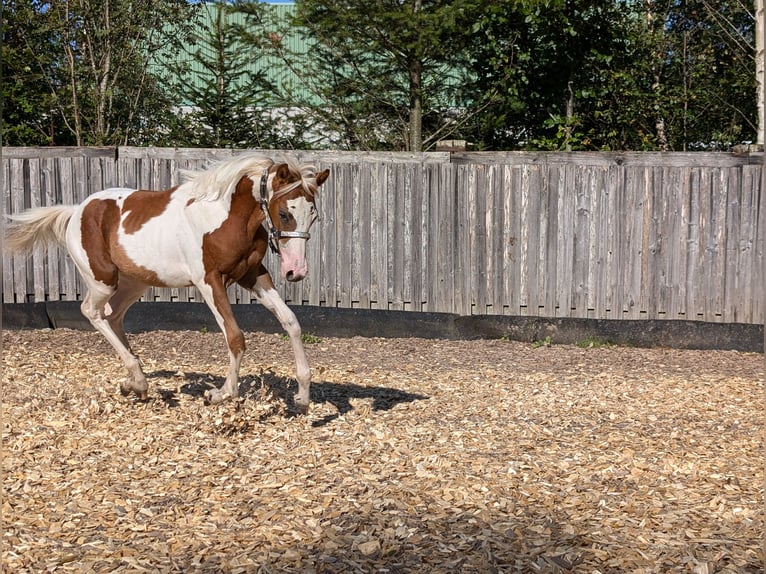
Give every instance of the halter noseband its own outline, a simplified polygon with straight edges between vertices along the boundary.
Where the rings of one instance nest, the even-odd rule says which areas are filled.
[[[267,190],[267,184],[269,172],[267,168],[263,173],[260,182],[260,198],[259,202],[265,217],[263,224],[268,234],[269,246],[274,253],[279,253],[279,240],[282,238],[298,238],[308,240],[310,236],[309,232],[293,231],[282,231],[275,226],[271,217],[269,209],[269,202]]]

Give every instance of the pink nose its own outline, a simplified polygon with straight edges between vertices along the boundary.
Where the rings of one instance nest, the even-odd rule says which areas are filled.
[[[283,258],[281,268],[282,277],[291,282],[296,282],[304,279],[308,271],[305,259],[293,260],[286,258],[283,253]]]
[[[302,280],[308,274],[308,267],[305,255],[305,241],[300,239],[293,239],[282,244],[280,249],[281,269],[281,276],[288,281],[293,282]]]

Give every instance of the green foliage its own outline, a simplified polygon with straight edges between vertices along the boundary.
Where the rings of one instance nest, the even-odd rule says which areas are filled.
[[[4,2],[3,11],[4,48],[2,54],[4,73],[3,90],[7,143],[24,144],[40,143],[86,145],[118,145],[145,139],[147,130],[154,129],[156,120],[168,115],[167,101],[148,72],[150,59],[167,50],[171,51],[181,43],[190,24],[191,7],[183,0],[146,0],[142,2],[116,0],[106,3],[96,0],[82,0],[77,2]]]
[[[551,347],[552,343],[552,339],[551,336],[546,336],[542,341],[538,340],[533,341],[532,343],[532,347],[535,348],[539,348],[544,346],[547,347]]]
[[[528,146],[545,149],[607,149],[621,146],[611,143],[622,135],[614,132],[605,143],[598,118],[614,127],[613,104],[614,74],[624,66],[634,67],[635,48],[625,33],[631,22],[628,5],[607,0],[592,0],[586,3],[500,3],[477,24],[482,33],[472,52],[475,82],[468,86],[480,97],[501,86],[493,101],[480,116],[471,139],[483,139],[483,148],[511,148]],[[616,111],[632,118],[632,110],[617,107]]]
[[[457,71],[463,68],[464,47],[470,34],[470,23],[480,2],[468,0],[406,0],[395,3],[371,3],[361,0],[326,1],[322,0],[305,0],[297,4],[296,24],[303,29],[311,46],[306,67],[312,74],[304,79],[318,103],[307,102],[304,107],[317,117],[328,133],[338,134],[329,144],[351,149],[393,149],[419,151],[449,131],[450,109],[459,106],[453,97],[460,80]]]
[[[2,42],[0,46],[0,55],[3,72],[3,80],[0,84],[0,96],[2,100],[2,127],[3,145],[19,146],[32,145],[48,145],[58,140],[60,123],[46,75],[56,65],[50,48],[46,49],[50,38],[51,18],[49,14],[42,12],[32,3],[21,1],[4,1],[2,19],[0,23],[2,31]]]
[[[668,62],[655,63],[657,82],[657,106],[666,118],[668,147],[672,149],[725,149],[742,140],[754,140],[756,128],[756,107],[753,56],[747,47],[754,45],[754,22],[745,3],[721,2],[714,6],[705,0],[690,0],[681,4],[671,4],[657,19],[665,22],[663,28],[657,20],[650,34],[656,52],[675,55]]]
[[[609,150],[671,150],[726,149],[740,141],[755,140],[757,118],[752,53],[754,22],[746,3],[699,0],[661,4],[599,0],[404,0],[396,3],[355,0],[298,0],[293,21],[264,3],[242,0],[207,4],[180,0],[29,2],[6,0],[3,4],[1,59],[2,65],[3,136],[5,145],[168,145],[391,150],[429,149],[438,139],[467,139],[479,149]],[[200,18],[208,8],[222,17]]]
[[[714,10],[705,2],[668,3],[666,13],[650,13],[645,3],[626,3],[609,0],[591,0],[579,3],[506,1],[493,4],[474,25],[477,33],[470,64],[475,80],[465,86],[473,99],[487,104],[465,136],[486,149],[528,148],[554,150],[570,149],[597,150],[708,149],[728,146],[743,139],[755,139],[755,91],[751,57],[746,47],[752,40],[752,20],[741,3],[728,3]]]

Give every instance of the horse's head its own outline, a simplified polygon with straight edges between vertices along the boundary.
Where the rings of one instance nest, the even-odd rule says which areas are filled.
[[[319,187],[326,181],[329,175],[329,170],[325,170],[317,174],[313,166],[298,166],[292,163],[280,163],[273,165],[269,171],[271,183],[271,193],[268,208],[272,225],[276,231],[274,234],[281,260],[281,276],[289,281],[300,281],[308,274],[308,267],[306,259],[306,243],[309,237],[309,230],[318,216],[315,201]]]

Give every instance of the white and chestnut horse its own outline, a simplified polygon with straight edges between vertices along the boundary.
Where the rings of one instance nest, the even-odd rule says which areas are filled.
[[[145,400],[148,386],[138,359],[130,349],[123,326],[124,313],[150,287],[197,287],[226,337],[231,362],[223,388],[207,391],[205,399],[214,404],[238,395],[239,370],[246,343],[233,315],[225,289],[234,282],[254,291],[258,301],[275,314],[290,338],[296,361],[296,377],[299,385],[294,404],[305,411],[309,403],[310,371],[301,338],[301,330],[295,316],[276,291],[263,260],[269,246],[280,254],[282,278],[297,282],[307,275],[306,248],[310,228],[317,217],[315,200],[318,189],[328,178],[329,170],[318,173],[311,165],[299,165],[290,158],[279,164],[263,156],[244,155],[220,163],[205,171],[186,172],[183,184],[161,192],[113,188],[93,194],[79,205],[40,207],[12,216],[5,244],[10,251],[23,252],[44,241],[64,243],[88,287],[80,310],[116,350],[129,372],[130,378],[120,385],[123,395],[133,392]]]

